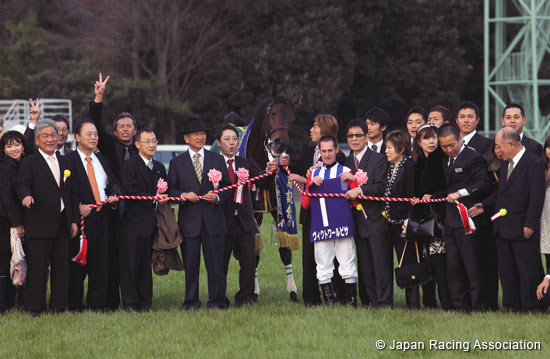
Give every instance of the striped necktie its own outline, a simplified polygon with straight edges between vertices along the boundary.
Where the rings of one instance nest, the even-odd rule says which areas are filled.
[[[200,159],[200,155],[199,153],[195,153],[193,156],[194,160],[194,164],[193,162],[194,167],[199,183],[202,183],[202,168],[201,164],[199,160]]]

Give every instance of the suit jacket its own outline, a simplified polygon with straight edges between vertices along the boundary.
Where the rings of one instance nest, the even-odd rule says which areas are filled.
[[[34,204],[29,208],[24,208],[23,220],[26,238],[47,238],[57,236],[61,220],[61,207],[60,198],[62,198],[65,206],[64,212],[69,232],[72,223],[79,223],[79,213],[78,200],[73,183],[73,174],[74,170],[64,156],[58,156],[60,176],[60,186],[58,186],[48,164],[40,152],[36,151],[22,159],[17,176],[17,192],[18,200],[22,201],[26,196],[33,196]],[[71,175],[65,178],[64,170],[69,170]]]
[[[127,195],[150,196],[156,195],[157,185],[159,178],[166,179],[166,171],[164,165],[157,161],[153,160],[153,169],[151,170],[147,167],[143,159],[139,155],[130,158],[122,164],[120,171],[120,181],[124,190]],[[120,230],[125,233],[140,237],[147,237],[152,235],[156,222],[156,202],[148,200],[129,200],[127,203],[127,210],[120,224]]]
[[[538,236],[540,228],[540,219],[544,203],[546,187],[544,167],[544,162],[529,151],[525,151],[520,160],[507,180],[508,164],[504,161],[501,166],[497,193],[483,202],[484,208],[491,208],[493,205],[496,212],[501,209],[506,209],[508,213],[505,216],[494,221],[494,233],[506,239],[524,240],[523,226],[535,230],[535,236]]]
[[[488,192],[490,185],[487,167],[484,157],[474,150],[466,146],[457,157],[453,164],[449,168],[447,165],[448,158],[444,158],[444,162],[447,186],[445,193],[440,193],[434,194],[434,198],[439,198],[444,197],[461,189],[466,189],[470,195],[458,199],[466,208],[470,208],[484,199]],[[446,202],[445,223],[449,228],[463,228],[463,224],[456,206],[456,204]],[[479,220],[477,217],[473,219],[477,225]]]
[[[414,178],[415,162],[409,157],[402,166],[395,179],[393,188],[388,197],[405,197],[409,198],[414,196]],[[412,207],[411,202],[389,202],[389,213],[386,213],[387,218],[394,220],[403,220],[409,217]],[[387,179],[389,179],[391,174],[388,173]],[[388,166],[388,171],[390,171],[390,166]],[[390,185],[386,182],[386,186]]]
[[[220,181],[219,188],[223,188],[232,184],[222,155],[204,149],[204,156],[202,180],[199,184],[189,152],[189,150],[179,155],[170,161],[168,175],[168,192],[170,196],[179,197],[184,193],[189,192],[193,192],[197,195],[203,195],[214,189],[207,176],[210,169],[216,169],[222,173],[222,180]],[[204,222],[208,235],[225,235],[227,231],[222,204],[232,196],[231,190],[218,193],[219,202],[213,204],[203,200],[193,203],[189,201],[181,202],[179,209],[178,217],[182,234],[184,238],[195,237],[199,236]]]
[[[17,174],[19,167],[19,162],[7,156],[2,162],[0,166],[0,216],[8,218],[11,227],[14,227],[23,225],[23,208],[16,195],[16,184]]]
[[[368,179],[367,183],[361,187],[362,191],[364,195],[379,196],[383,196],[386,184],[387,164],[385,156],[367,149],[360,162],[358,168],[367,173]],[[380,201],[374,201],[360,200],[367,215],[367,219],[364,218],[364,214],[360,211],[353,210],[356,226],[356,230],[360,237],[369,238],[370,234],[376,232],[380,233],[384,231],[385,227],[385,221],[382,213],[384,206],[384,202]],[[355,173],[357,170],[354,163],[354,155],[353,152],[346,158],[345,165]]]
[[[299,174],[305,176],[309,168],[314,165],[313,160],[314,153],[316,145],[312,145],[314,146],[309,146],[302,152],[302,156],[296,160],[292,159],[291,160],[290,168],[293,173]],[[303,224],[307,223],[310,219],[310,209],[301,207],[299,221],[299,223]],[[345,155],[341,150],[337,154],[336,159],[339,164],[344,164],[346,159]]]
[[[107,132],[101,121],[102,103],[96,103],[92,100],[89,106],[90,118],[97,128],[99,136],[98,147],[102,155],[110,161],[112,165],[112,171],[116,177],[119,177],[120,169],[124,160],[126,145],[122,144],[113,134]],[[138,150],[132,142],[132,145],[128,146],[130,157],[138,156]]]
[[[477,132],[475,134],[470,140],[467,145],[467,146],[472,148],[480,154],[483,155],[488,151],[490,150],[491,143],[490,139],[481,135]]]
[[[245,185],[243,189],[243,203],[239,204],[235,203],[234,198],[235,190],[229,191],[231,195],[229,199],[224,202],[223,205],[226,227],[229,229],[235,217],[235,210],[237,211],[239,219],[244,230],[248,233],[254,233],[255,229],[254,216],[249,186]],[[236,155],[235,160],[235,169],[246,168],[249,172],[249,178],[255,177],[263,173],[251,160]],[[264,189],[266,188],[272,183],[274,176],[272,175],[255,182],[257,186]]]
[[[65,156],[70,163],[72,168],[74,168],[74,183],[76,190],[78,202],[82,204],[92,204],[96,203],[86,170],[77,151],[72,151],[71,153]],[[96,156],[107,175],[107,187],[104,189],[107,196],[123,194],[122,187],[112,172],[110,162],[99,153],[97,153]],[[96,225],[100,225],[100,217],[112,214],[112,207],[109,205],[104,205],[100,212],[93,210],[86,219],[87,228],[86,228],[87,236],[91,238],[91,235]]]
[[[524,134],[522,139],[521,141],[522,145],[526,148],[526,150],[532,153],[536,156],[540,158],[542,157],[543,149],[542,145],[535,140],[528,137]]]

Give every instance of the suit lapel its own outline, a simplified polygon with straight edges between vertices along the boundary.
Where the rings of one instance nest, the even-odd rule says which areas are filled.
[[[142,176],[145,180],[149,187],[150,188],[154,187],[153,186],[153,179],[152,172],[145,164],[145,163],[141,157],[142,156],[136,156],[136,158],[138,169]]]
[[[358,169],[362,169],[363,170],[366,168],[370,154],[372,151],[367,147],[366,151],[361,159],[361,161],[359,161],[359,164]]]
[[[44,168],[42,169],[48,173],[48,175],[47,175],[54,184],[59,188],[61,186],[57,186],[57,182],[47,161],[42,155],[41,153],[37,152],[36,155],[38,164]],[[63,177],[60,177],[60,182],[62,178]],[[59,163],[59,158],[58,161]]]
[[[83,163],[82,162],[80,156],[75,152],[76,156],[71,154],[71,155],[76,163],[77,162],[76,166],[76,170],[78,173],[78,177],[81,178],[81,182],[84,183],[85,188],[89,195],[93,197],[93,193],[86,170]]]
[[[522,170],[525,166],[528,160],[526,157],[527,157],[527,152],[526,150],[518,163],[514,168],[507,181],[506,178],[508,172],[508,168],[509,164],[505,164],[505,171],[506,171],[504,179],[505,181],[505,186],[508,186],[508,184],[512,183],[514,180]]]

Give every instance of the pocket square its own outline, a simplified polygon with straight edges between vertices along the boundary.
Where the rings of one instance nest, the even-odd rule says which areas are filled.
[[[462,173],[463,171],[463,169],[461,168],[456,168],[454,169],[455,173]]]

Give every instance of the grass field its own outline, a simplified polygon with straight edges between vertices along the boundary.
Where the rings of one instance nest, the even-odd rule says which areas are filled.
[[[393,340],[424,343],[424,350],[410,350],[406,356],[465,357],[464,350],[430,350],[430,340],[446,341],[455,348],[459,347],[458,342],[467,342],[470,346],[469,354],[478,357],[543,357],[550,345],[550,319],[548,315],[507,314],[502,312],[470,315],[444,312],[435,310],[409,311],[404,309],[404,295],[402,290],[395,288],[395,309],[379,310],[326,307],[309,308],[289,302],[284,271],[276,248],[267,241],[260,265],[261,297],[258,304],[248,308],[231,308],[226,311],[204,309],[193,313],[181,311],[184,292],[184,272],[172,272],[166,277],[154,277],[154,296],[152,312],[141,314],[120,312],[104,314],[87,313],[79,314],[45,315],[37,319],[17,311],[0,317],[0,358],[319,358],[396,357],[404,355],[402,351],[388,349]],[[474,349],[475,340],[491,342],[527,341],[540,343],[541,350],[490,350]],[[232,301],[238,285],[237,264],[232,261],[228,283],[228,296]],[[294,271],[299,290],[301,286],[301,252],[297,250],[294,254]],[[204,268],[201,274],[201,299],[204,307],[207,300],[206,275]],[[376,348],[376,340],[384,340],[388,346],[383,351]],[[268,234],[269,218],[262,227],[262,233]]]

